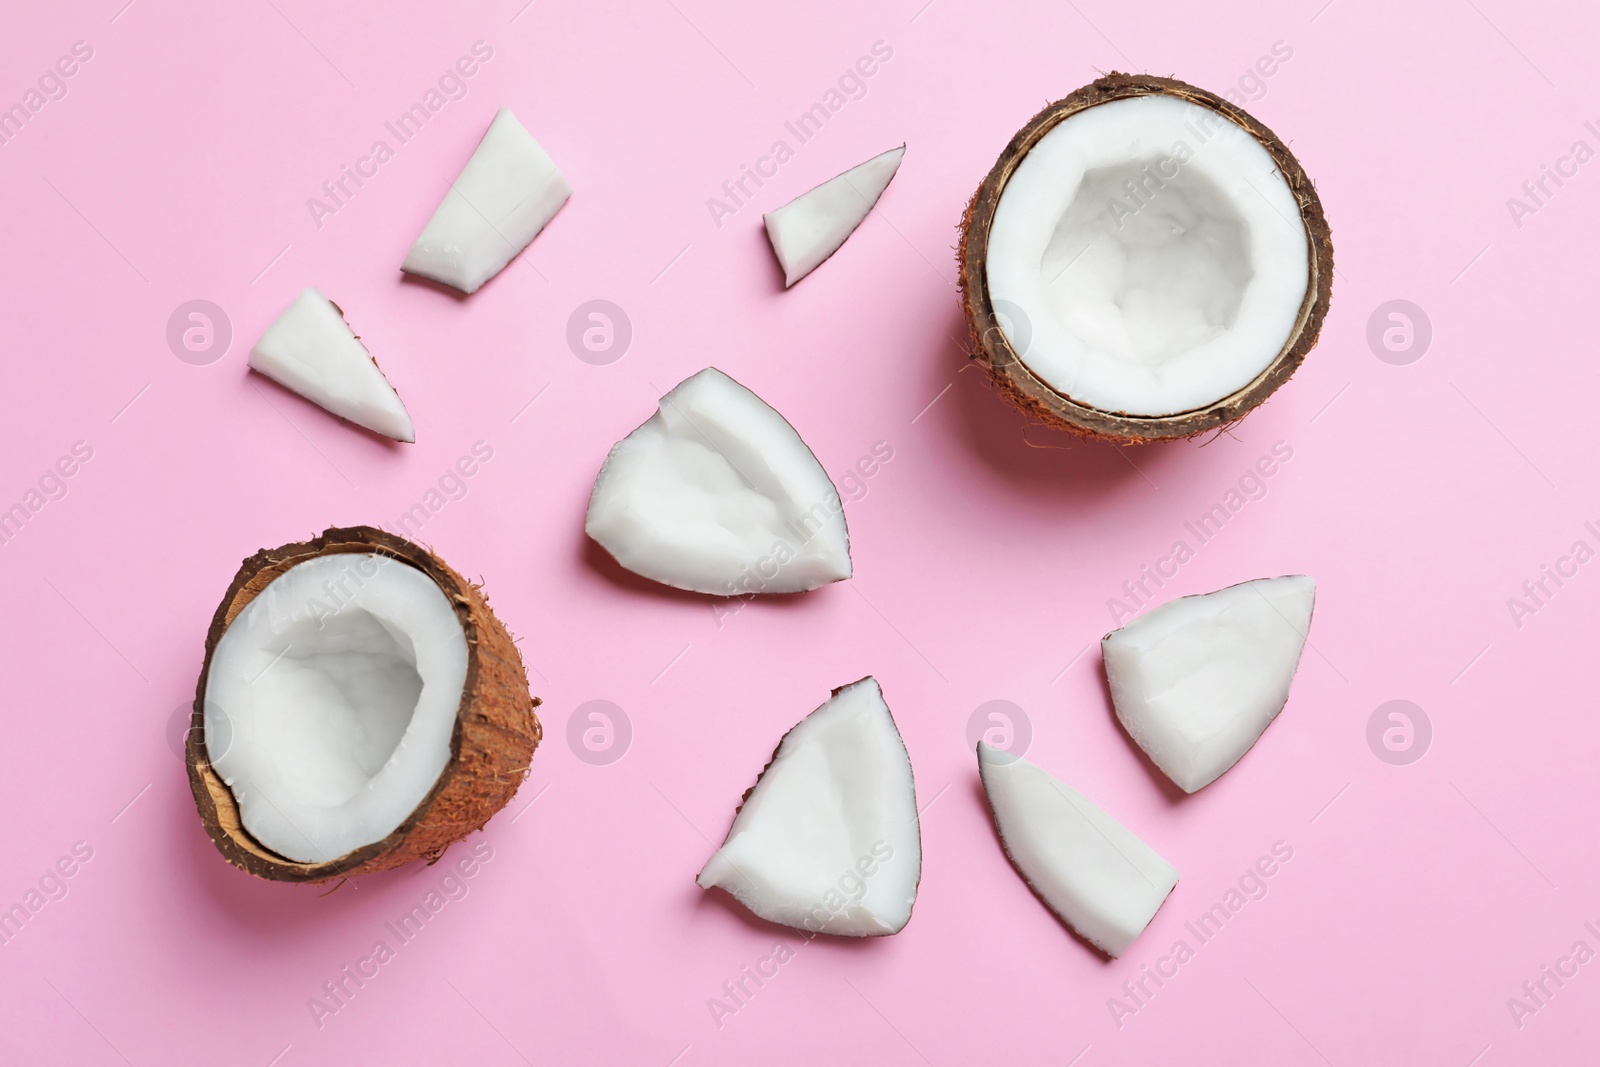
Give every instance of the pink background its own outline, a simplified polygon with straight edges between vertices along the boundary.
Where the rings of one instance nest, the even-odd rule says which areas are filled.
[[[1600,853],[1594,845],[1600,729],[1578,670],[1594,656],[1600,564],[1589,564],[1520,621],[1506,604],[1597,520],[1593,292],[1600,164],[1588,164],[1518,226],[1505,202],[1600,120],[1593,13],[1495,1],[984,4],[969,0],[794,7],[673,0],[349,6],[278,0],[229,5],[11,5],[0,41],[0,104],[15,102],[79,39],[94,55],[0,152],[5,225],[0,508],[18,502],[77,440],[94,455],[0,552],[0,591],[9,607],[0,908],[19,902],[78,841],[94,855],[0,952],[0,1061],[33,1064],[581,1063],[1542,1064],[1593,1057],[1600,962],[1587,963],[1519,1026],[1506,1002],[1600,923]],[[1242,85],[1319,185],[1340,269],[1321,343],[1294,381],[1229,435],[1125,452],[1027,426],[964,361],[952,249],[964,203],[1010,135],[1041,105],[1114,68],[1170,73],[1220,92]],[[330,893],[257,881],[225,865],[201,831],[168,727],[192,694],[209,616],[242,557],[334,524],[395,523],[479,440],[494,456],[417,534],[486,588],[526,654],[547,731],[526,785],[484,834],[494,853],[450,904],[320,1029],[307,1003],[440,881],[444,866],[370,876]],[[580,528],[589,483],[611,443],[649,415],[660,392],[714,362],[787,414],[836,478],[882,440],[894,455],[847,507],[857,577],[799,599],[753,603],[720,625],[706,601],[628,580],[587,547]],[[755,921],[692,881],[779,735],[835,687],[869,672],[880,678],[915,763],[926,865],[913,921],[900,936],[866,943],[812,942]],[[1162,591],[1162,598],[1297,570],[1319,580],[1316,622],[1288,708],[1239,767],[1193,798],[1167,788],[1113,721],[1093,644],[1113,623],[1107,604],[1281,440],[1294,455]],[[1176,864],[1183,881],[1125,959],[1107,963],[1075,940],[1002,860],[976,782],[967,719],[988,700],[1014,701],[1032,724],[1030,757],[1079,787]],[[527,253],[468,301],[402,279],[396,265],[499,105],[509,105],[564,169],[576,195]],[[410,407],[419,443],[386,444],[245,371],[245,353],[266,324],[308,283],[341,303]],[[906,162],[876,211],[834,259],[786,293],[760,227],[761,212],[901,140]],[[305,204],[479,39],[494,58],[336,214],[315,225]],[[719,229],[705,204],[881,40],[894,54],[816,136]],[[225,308],[236,336],[223,359],[200,367],[174,358],[163,333],[173,308],[198,297]],[[568,315],[593,298],[624,307],[635,336],[613,365],[580,362],[564,341]],[[609,766],[583,763],[566,741],[569,715],[588,700],[613,700],[632,722],[631,748]],[[1423,707],[1435,736],[1421,761],[1394,767],[1368,748],[1368,716],[1394,698]],[[1391,366],[1368,348],[1367,318],[1395,298],[1424,308],[1434,340],[1419,362]],[[1210,943],[1184,931],[1280,840],[1294,856]],[[1107,1002],[1183,937],[1195,956],[1119,1027]],[[719,1029],[706,1002],[782,942],[798,953]],[[1258,83],[1247,72],[1281,40],[1293,55]]]

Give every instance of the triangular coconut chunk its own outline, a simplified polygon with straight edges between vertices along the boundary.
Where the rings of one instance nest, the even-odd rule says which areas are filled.
[[[401,270],[440,282],[468,294],[473,293],[522,251],[539,233],[571,195],[572,189],[553,161],[507,108],[501,108],[478,146],[404,260]]]
[[[1069,786],[1028,761],[979,742],[978,757],[981,779],[1004,849],[1017,870],[1052,911],[1083,938],[1112,957],[1120,956],[1147,926],[1179,880],[1178,872],[1138,837]]]
[[[785,275],[785,287],[792,286],[832,255],[868,215],[897,171],[905,151],[903,145],[878,155],[814,188],[764,216],[767,234]]]
[[[712,856],[696,880],[702,888],[722,887],[760,918],[810,932],[859,937],[898,933],[909,921],[921,873],[920,839],[912,771],[908,754],[876,681],[870,677],[834,691],[832,698],[789,731],[741,806],[722,847]]]
[[[1315,584],[1309,576],[1295,575],[1249,581],[1208,594],[1183,597],[1156,608],[1103,639],[1103,658],[1117,716],[1129,734],[1165,774],[1190,794],[1217,779],[1244,755],[1285,705],[1314,611]]]
[[[791,425],[758,396],[713,367],[687,378],[661,399],[657,413],[612,449],[596,480],[588,507],[585,532],[631,571],[669,586],[718,595],[801,592],[851,576],[848,535],[839,493],[816,458]]]
[[[363,344],[351,330],[340,309],[313,287],[305,289],[288,309],[266,330],[249,355],[248,366],[336,415],[379,434],[407,443],[415,440],[414,425],[403,403]]]

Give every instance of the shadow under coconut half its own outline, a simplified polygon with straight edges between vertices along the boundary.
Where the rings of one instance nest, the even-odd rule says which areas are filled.
[[[252,874],[273,880],[309,882],[388,869],[438,852],[486,823],[516,793],[541,734],[519,652],[480,591],[427,550],[378,529],[329,529],[314,540],[262,551],[244,562],[213,618],[185,749],[190,781],[202,822],[225,859]]]
[[[1027,414],[1074,433],[1128,444],[1188,437],[1238,421],[1292,375],[1316,341],[1331,297],[1332,244],[1319,197],[1299,163],[1283,142],[1252,116],[1213,94],[1173,79],[1112,73],[1044,109],[1014,136],[966,208],[959,251],[959,279],[972,352],[1007,398]]]

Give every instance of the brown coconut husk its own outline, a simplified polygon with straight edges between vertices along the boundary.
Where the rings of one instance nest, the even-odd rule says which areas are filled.
[[[221,854],[236,867],[263,878],[292,882],[315,882],[390,869],[418,859],[434,860],[449,845],[481,827],[512,798],[524,777],[542,734],[534,709],[542,701],[530,695],[525,670],[516,644],[491,610],[480,587],[469,582],[427,549],[376,528],[331,528],[313,540],[261,551],[243,562],[215,614],[209,630],[186,745],[189,779],[203,825]],[[453,606],[467,642],[468,664],[447,765],[432,789],[400,826],[385,838],[327,862],[308,864],[286,859],[257,842],[241,825],[236,799],[209,762],[204,735],[204,700],[213,653],[224,632],[240,612],[273,580],[297,564],[323,555],[374,552],[422,570],[439,586]]]
[[[1259,405],[1293,374],[1317,340],[1331,297],[1333,254],[1330,232],[1318,194],[1296,158],[1279,138],[1251,115],[1215,94],[1174,79],[1113,72],[1040,111],[1013,137],[966,207],[958,252],[960,285],[973,359],[985,365],[1002,394],[1023,412],[1043,422],[1083,436],[1130,444],[1190,437],[1235,422]],[[992,223],[1002,192],[1018,165],[1045,134],[1075,113],[1106,102],[1151,94],[1168,94],[1211,110],[1246,130],[1269,153],[1298,201],[1309,247],[1309,284],[1293,330],[1276,358],[1248,386],[1203,408],[1165,416],[1143,416],[1103,410],[1072,400],[1037,377],[1012,348],[995,315],[987,285],[986,255]]]

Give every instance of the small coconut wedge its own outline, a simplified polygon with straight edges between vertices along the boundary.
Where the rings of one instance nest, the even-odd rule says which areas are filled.
[[[405,406],[371,355],[350,328],[340,309],[313,287],[307,287],[262,336],[250,353],[248,366],[334,414],[381,435],[409,443],[415,440],[414,426]]]
[[[1171,780],[1190,794],[1207,785],[1231,768],[1252,746],[1285,705],[1310,626],[1316,587],[1311,577],[1296,575],[1245,582],[1211,593],[1180,598],[1156,608],[1102,639],[1103,659],[1116,714],[1130,736]]]
[[[403,272],[425,277],[471,295],[529,245],[570,197],[572,190],[556,164],[507,108],[501,108],[478,146],[402,263]]]
[[[758,396],[715,368],[707,368],[682,382],[662,398],[656,414],[612,448],[594,482],[584,531],[628,570],[672,587],[724,596],[805,591],[850,577],[849,539],[840,496],[818,460],[792,426]]]
[[[1030,762],[980,741],[977,747],[980,776],[1004,849],[1014,866],[1044,903],[1079,936],[1111,957],[1120,956],[1144,930],[1177,883],[1179,873],[1143,841],[1071,787]]]
[[[227,861],[254,875],[279,881],[310,882],[389,869],[420,858],[431,858],[482,825],[511,798],[522,780],[541,735],[520,654],[479,589],[424,548],[371,527],[331,528],[315,539],[260,552],[244,561],[211,622],[186,747],[189,778],[203,825]]]
[[[1170,78],[1112,73],[1046,107],[1013,137],[966,208],[959,251],[959,279],[974,357],[985,365],[1004,395],[1025,413],[1073,433],[1129,444],[1192,436],[1241,419],[1289,379],[1316,342],[1331,298],[1334,251],[1320,199],[1305,171],[1283,141],[1252,116],[1212,93]]]
[[[701,888],[721,887],[762,919],[814,933],[859,937],[895,934],[909,922],[921,874],[920,838],[912,770],[906,749],[876,681],[870,677],[833,691],[832,697],[788,732],[738,810],[727,838],[697,877]]]
[[[823,183],[763,217],[769,240],[784,271],[786,288],[792,286],[826,260],[840,247],[868,215],[896,173],[905,152],[905,144],[878,155]]]

